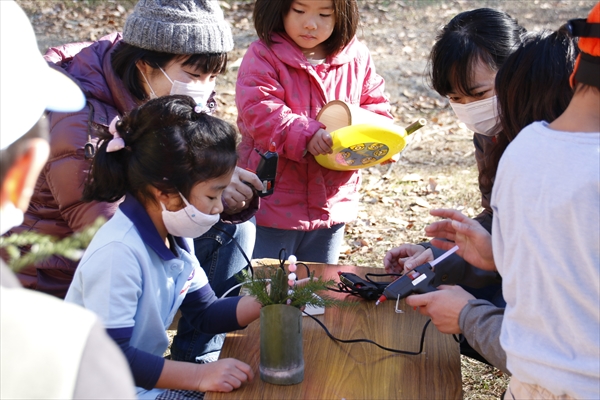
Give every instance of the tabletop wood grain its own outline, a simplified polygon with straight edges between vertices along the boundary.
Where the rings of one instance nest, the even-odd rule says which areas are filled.
[[[426,332],[423,353],[418,355],[395,354],[366,343],[343,344],[330,339],[316,322],[305,316],[303,320],[303,339],[305,366],[305,375],[302,383],[289,386],[274,385],[261,381],[259,374],[260,348],[260,321],[254,321],[245,329],[227,334],[220,358],[233,357],[249,364],[256,374],[253,381],[230,393],[206,393],[205,400],[230,399],[442,399],[462,399],[462,391],[459,346],[451,335],[441,334],[431,323]],[[395,314],[395,301],[388,301],[376,306],[374,301],[367,301],[351,296],[329,292],[332,296],[345,298],[354,304],[348,307],[326,309],[325,314],[317,317],[335,337],[343,339],[367,338],[385,347],[414,352],[418,352],[423,325],[429,320],[400,301],[400,307],[405,313]],[[381,269],[339,265],[309,264],[311,270],[327,279],[337,279],[337,271],[352,272],[362,277],[368,272],[382,273]]]

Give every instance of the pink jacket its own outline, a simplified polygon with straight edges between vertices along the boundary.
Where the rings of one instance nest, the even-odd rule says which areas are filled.
[[[312,67],[296,44],[286,35],[274,34],[271,49],[260,40],[251,44],[239,69],[236,88],[237,121],[242,140],[238,148],[240,158],[239,167],[255,170],[261,157],[254,149],[264,153],[274,141],[280,158],[274,192],[271,196],[262,198],[260,208],[256,216],[257,225],[292,230],[316,230],[351,221],[356,218],[358,209],[358,192],[361,180],[360,171],[333,171],[320,166],[312,155],[306,152],[307,144],[319,128],[326,128],[315,119],[321,108],[331,100],[342,100],[391,118],[389,103],[384,93],[384,79],[377,74],[368,49],[355,38],[337,55],[327,58],[324,64]]]

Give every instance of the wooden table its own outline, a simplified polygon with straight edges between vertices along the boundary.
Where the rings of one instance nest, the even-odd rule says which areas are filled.
[[[345,344],[331,340],[319,325],[309,317],[303,316],[303,338],[305,373],[303,382],[297,385],[281,386],[263,382],[259,377],[260,345],[260,321],[254,321],[245,330],[228,333],[219,358],[236,358],[249,364],[255,373],[253,381],[230,393],[206,393],[205,400],[228,399],[462,399],[462,389],[459,346],[451,335],[441,334],[432,323],[427,329],[423,353],[416,355],[403,355],[385,351],[371,344],[363,343]],[[367,301],[350,295],[328,292],[332,296],[345,298],[357,304],[349,307],[326,309],[325,314],[317,317],[335,337],[343,339],[368,338],[386,347],[418,352],[423,327],[428,319],[401,302],[399,308],[405,311],[401,314],[394,313],[395,301],[389,300],[375,307],[375,301]],[[315,275],[339,281],[337,271],[352,272],[362,277],[367,273],[382,273],[382,269],[322,264],[309,264],[311,270],[315,270]],[[298,267],[298,273],[304,268]]]

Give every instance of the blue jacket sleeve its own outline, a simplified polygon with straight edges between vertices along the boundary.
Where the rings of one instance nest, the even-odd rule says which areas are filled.
[[[182,318],[186,318],[190,324],[200,331],[209,334],[215,334],[238,330],[243,328],[238,324],[236,312],[237,305],[241,297],[230,297],[218,299],[209,285],[205,285],[200,289],[187,294],[180,307]]]
[[[164,360],[163,358],[141,350],[130,345],[130,341],[133,333],[133,327],[125,328],[107,329],[108,334],[119,346],[125,355],[128,362],[134,378],[135,385],[143,388],[149,390],[155,387],[164,366]]]

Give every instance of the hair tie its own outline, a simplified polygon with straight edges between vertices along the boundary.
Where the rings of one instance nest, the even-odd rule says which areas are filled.
[[[202,113],[203,111],[203,107],[200,105],[196,105],[194,108],[194,112],[198,114]]]
[[[116,125],[120,120],[119,116],[116,116],[111,122],[109,126],[109,132],[113,135],[113,139],[109,141],[105,152],[113,152],[121,150],[125,147],[125,143],[119,134]]]

